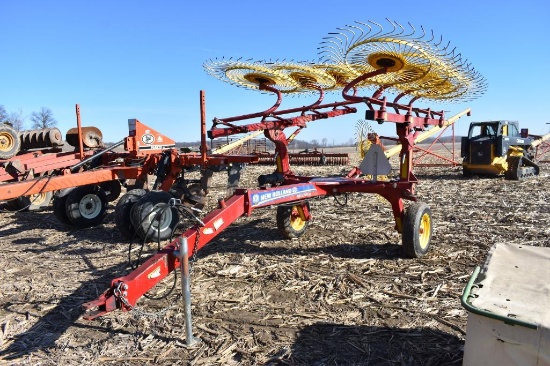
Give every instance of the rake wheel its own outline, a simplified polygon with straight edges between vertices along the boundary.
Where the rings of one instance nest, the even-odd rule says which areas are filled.
[[[284,73],[263,65],[256,63],[228,60],[211,60],[203,65],[207,73],[223,81],[250,89],[259,90],[262,84],[271,86],[278,89],[282,92],[292,92],[301,86],[297,81]]]
[[[386,73],[370,78],[371,83],[381,86],[391,87],[401,93],[409,94],[413,97],[420,97],[436,100],[471,100],[483,93],[487,86],[484,79],[461,55],[456,53],[455,49],[449,50],[449,44],[443,45],[442,40],[436,41],[433,32],[428,36],[421,26],[419,33],[411,24],[409,30],[396,22],[388,20],[391,29],[385,32],[380,24],[370,21],[366,23],[356,22],[352,25],[348,25],[331,34],[322,41],[319,53],[323,62],[343,63],[354,69],[360,74],[386,68]]]
[[[335,64],[333,63],[321,63],[312,65],[316,69],[321,69],[333,78],[335,82],[334,86],[324,90],[331,91],[337,90],[339,91],[356,78],[360,76],[360,74],[346,64],[342,63]]]
[[[271,63],[268,63],[269,67],[277,71],[282,72],[294,80],[300,86],[296,89],[289,92],[309,92],[320,88],[325,89],[331,88],[336,84],[336,80],[328,73],[322,69],[316,68],[311,64],[288,62],[275,62]]]
[[[372,140],[368,137],[375,133],[372,128],[368,122],[364,120],[359,120],[356,125],[355,137],[356,143],[356,147],[359,153],[361,160],[363,160],[367,152],[370,148],[372,144]]]

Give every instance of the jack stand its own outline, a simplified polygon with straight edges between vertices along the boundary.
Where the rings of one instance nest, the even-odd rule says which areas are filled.
[[[196,345],[201,342],[200,338],[193,337],[192,325],[191,302],[190,281],[189,268],[188,247],[187,238],[182,237],[180,241],[180,262],[181,276],[182,294],[184,305],[185,328],[186,338],[186,346],[191,347]]]

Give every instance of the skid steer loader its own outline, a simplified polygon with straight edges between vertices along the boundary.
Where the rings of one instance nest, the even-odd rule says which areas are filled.
[[[502,121],[474,122],[470,124],[468,136],[461,138],[461,155],[463,159],[463,176],[468,177],[474,174],[487,175],[504,175],[507,180],[520,180],[530,176],[535,176],[539,174],[539,167],[535,162],[536,147],[540,139],[529,137],[527,128],[520,130],[517,121]]]

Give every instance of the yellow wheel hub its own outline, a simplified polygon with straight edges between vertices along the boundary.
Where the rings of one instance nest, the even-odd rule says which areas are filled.
[[[419,229],[419,243],[420,245],[423,249],[427,247],[429,243],[430,239],[431,227],[431,220],[429,215],[428,214],[424,214],[421,219]]]
[[[12,135],[8,133],[4,132],[0,133],[0,150],[5,151],[10,151],[15,145],[15,141]]]
[[[305,215],[301,206],[294,206],[292,210],[291,215],[290,223],[293,229],[297,231],[299,231],[303,229],[304,228],[306,224]]]
[[[45,203],[45,202],[47,198],[47,194],[43,192],[44,193],[40,193],[34,194],[29,197],[32,204],[37,205],[35,206],[40,206]]]

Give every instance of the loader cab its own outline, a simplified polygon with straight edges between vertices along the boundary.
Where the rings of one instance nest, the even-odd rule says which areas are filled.
[[[491,164],[496,152],[495,149],[498,137],[505,133],[509,133],[507,128],[501,128],[504,126],[503,121],[493,121],[489,122],[474,122],[470,124],[468,136],[462,138],[461,143],[461,154],[467,164]]]

